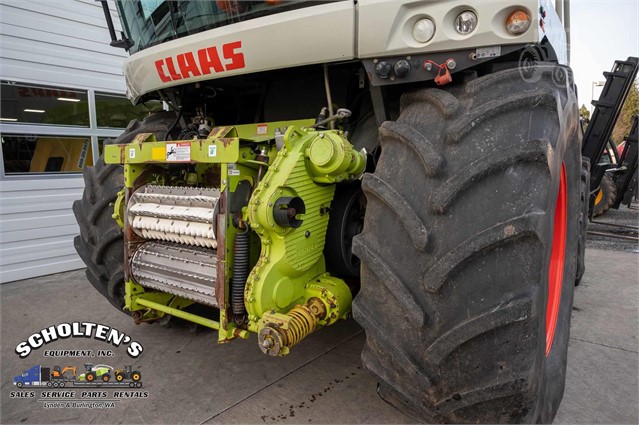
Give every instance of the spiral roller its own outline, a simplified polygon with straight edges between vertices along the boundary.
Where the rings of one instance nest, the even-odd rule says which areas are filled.
[[[317,329],[318,321],[322,319],[326,314],[326,309],[322,301],[316,298],[312,298],[304,305],[297,305],[286,314],[273,314],[269,316],[269,323],[259,331],[259,346],[262,352],[268,355],[275,356],[283,356],[288,354],[290,348]]]

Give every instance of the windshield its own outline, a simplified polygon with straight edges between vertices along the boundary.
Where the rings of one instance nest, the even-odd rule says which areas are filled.
[[[130,41],[134,43],[130,51],[132,53],[163,42],[215,28],[259,17],[294,9],[316,5],[328,1],[279,0],[248,1],[244,0],[201,0],[197,1],[187,0],[116,0],[125,32]]]

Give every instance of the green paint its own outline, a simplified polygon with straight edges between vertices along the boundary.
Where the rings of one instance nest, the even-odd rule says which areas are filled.
[[[114,203],[114,212],[111,217],[117,222],[120,228],[124,229],[124,210],[125,202],[126,188],[124,188],[118,192],[116,200]]]
[[[341,280],[326,273],[323,251],[329,218],[329,208],[335,192],[335,183],[357,179],[365,168],[365,155],[354,150],[341,131],[322,131],[300,127],[312,125],[313,119],[215,128],[206,140],[174,141],[158,142],[152,134],[138,134],[130,145],[105,145],[104,156],[106,164],[124,164],[125,187],[129,190],[142,184],[167,184],[163,170],[170,164],[195,164],[195,170],[185,174],[185,184],[207,186],[207,175],[218,173],[226,211],[220,211],[218,232],[224,233],[224,241],[218,245],[218,268],[224,271],[224,298],[218,322],[182,310],[193,302],[171,294],[148,290],[132,281],[125,282],[125,308],[131,311],[142,311],[142,320],[153,320],[167,314],[218,330],[218,341],[223,343],[238,337],[249,338],[249,330],[256,332],[267,323],[261,317],[276,314],[285,314],[296,305],[307,303],[312,297],[321,300],[328,312],[317,324],[325,326],[347,317],[350,312],[352,298],[349,287]],[[248,330],[239,328],[229,317],[229,284],[233,271],[233,245],[238,219],[248,224],[253,234],[251,249],[252,269],[245,290],[245,301],[249,317]],[[275,222],[274,210],[278,201],[285,197],[300,198],[306,211],[298,210],[293,219],[300,221],[299,227],[289,227]],[[123,227],[125,194],[123,189],[116,201],[113,218]],[[278,152],[273,141],[276,134],[283,139],[284,147]],[[156,173],[142,173],[151,164],[160,170]]]
[[[141,297],[136,300],[138,304],[161,312],[193,322],[212,329],[219,330],[219,322],[190,313],[155,302],[154,302]]]
[[[329,219],[329,207],[334,195],[335,186],[323,183],[357,178],[364,168],[365,162],[363,154],[354,151],[348,141],[337,131],[320,131],[290,127],[284,137],[285,145],[254,192],[249,202],[248,213],[250,226],[260,237],[262,246],[260,256],[248,279],[245,291],[245,298],[250,321],[249,329],[257,332],[260,328],[259,319],[266,312],[285,312],[308,299],[307,284],[320,276],[337,289],[339,281],[347,289],[342,280],[327,276],[324,258],[322,253]],[[281,226],[274,218],[274,211],[281,199],[298,197],[304,202],[305,212],[294,217],[302,222],[298,228]],[[344,308],[341,316],[347,315],[350,309],[350,290],[347,297],[342,297],[343,290],[339,287],[338,292]]]

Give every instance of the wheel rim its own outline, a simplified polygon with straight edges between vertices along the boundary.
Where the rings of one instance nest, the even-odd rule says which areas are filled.
[[[561,291],[562,287],[565,262],[565,256],[567,221],[567,189],[565,165],[562,162],[560,181],[555,210],[552,245],[549,269],[548,292],[546,315],[546,357],[550,353],[556,329],[558,315],[561,298]]]
[[[600,189],[597,194],[594,204],[597,205],[600,203],[603,198],[603,190]]]

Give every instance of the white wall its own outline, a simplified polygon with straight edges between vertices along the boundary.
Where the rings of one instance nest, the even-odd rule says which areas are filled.
[[[85,267],[73,248],[73,238],[79,232],[71,208],[73,201],[82,197],[83,178],[73,178],[0,181],[0,282],[7,282]]]
[[[110,38],[105,22],[104,14],[100,3],[92,0],[0,0],[0,75],[4,79],[63,86],[90,88],[112,92],[125,93],[125,87],[121,69],[122,61],[127,55],[124,50],[109,46]],[[113,19],[119,34],[120,26],[116,11],[112,10]],[[110,6],[114,8],[114,3],[110,0]]]
[[[0,0],[0,78],[4,80],[117,93],[124,93],[125,87],[121,69],[122,60],[128,54],[123,50],[109,46],[110,39],[101,4],[92,0]],[[71,208],[73,200],[81,198],[84,183],[81,174],[62,176],[0,176],[0,282],[7,282],[84,267],[73,247],[73,237],[79,233]],[[53,134],[66,129],[59,127],[17,125],[1,123],[0,132],[13,133]],[[95,130],[72,129],[68,132],[89,132],[96,141]],[[119,21],[116,12],[112,9],[112,15],[118,31]],[[110,136],[115,130],[107,130]]]

